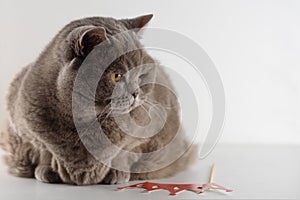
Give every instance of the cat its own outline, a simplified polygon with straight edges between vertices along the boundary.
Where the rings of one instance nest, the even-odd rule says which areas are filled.
[[[104,72],[98,84],[95,96],[88,96],[84,93],[83,98],[94,98],[94,107],[97,113],[101,113],[97,119],[104,133],[111,142],[125,150],[140,154],[130,162],[125,157],[120,156],[116,159],[118,152],[109,158],[108,162],[115,166],[122,165],[133,171],[119,170],[101,161],[89,151],[77,131],[72,110],[72,106],[75,78],[85,60],[96,47],[115,35],[133,29],[137,35],[150,20],[153,15],[145,15],[134,18],[119,20],[107,17],[91,17],[73,21],[66,25],[53,39],[35,61],[22,69],[11,83],[7,99],[7,109],[9,113],[7,128],[3,131],[2,142],[3,149],[7,152],[5,159],[9,172],[15,176],[33,178],[46,183],[62,183],[78,185],[101,184],[117,184],[135,180],[158,179],[172,176],[184,170],[197,159],[197,145],[189,145],[183,134],[178,138],[174,139],[180,124],[180,108],[176,98],[173,93],[158,85],[152,84],[141,86],[138,90],[127,92],[129,86],[123,85],[117,97],[112,96],[117,83],[125,82],[126,72],[132,69],[140,69],[140,65],[151,64],[157,67],[149,68],[145,67],[132,76],[130,83],[134,80],[142,81],[149,76],[156,78],[160,77],[170,85],[172,85],[167,73],[159,66],[157,61],[153,58],[142,48],[127,52],[114,61]],[[156,134],[148,138],[139,138],[125,134],[120,128],[109,111],[113,110],[121,115],[126,112],[140,125],[146,125],[150,119],[150,107],[156,103],[161,103],[170,108],[166,112],[166,121],[163,128]],[[172,148],[163,150],[159,156],[146,155],[150,152],[154,152],[166,146],[172,139],[175,144]],[[184,149],[189,149],[171,163],[167,163],[168,159],[180,154]],[[99,155],[110,154],[110,149],[100,151]],[[135,37],[129,39],[134,43],[141,44]],[[88,117],[82,116],[84,123],[88,123]],[[88,133],[82,137],[89,137]]]

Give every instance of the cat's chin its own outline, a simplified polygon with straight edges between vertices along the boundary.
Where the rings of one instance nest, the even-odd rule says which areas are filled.
[[[130,113],[132,109],[128,108],[129,109],[112,109],[112,113],[116,115],[122,115]]]
[[[125,115],[123,114],[128,114],[135,109],[143,104],[145,102],[142,100],[138,100],[140,101],[134,101],[129,107],[123,108],[113,108],[112,111],[114,114]]]

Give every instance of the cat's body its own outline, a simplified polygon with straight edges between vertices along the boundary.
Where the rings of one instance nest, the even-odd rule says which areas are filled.
[[[110,18],[95,17],[74,21],[63,28],[46,48],[35,62],[23,68],[13,81],[10,87],[7,102],[7,107],[10,115],[8,126],[4,133],[3,147],[9,154],[5,157],[9,168],[9,172],[17,176],[28,177],[34,177],[43,182],[57,183],[61,182],[80,185],[102,183],[119,183],[131,180],[146,179],[156,179],[171,176],[185,169],[190,163],[196,159],[196,147],[191,148],[180,158],[166,167],[155,171],[151,170],[156,164],[163,163],[168,157],[187,148],[187,142],[183,137],[175,141],[177,149],[167,149],[161,157],[147,158],[142,168],[149,169],[149,172],[139,173],[132,173],[119,171],[103,164],[90,153],[79,138],[74,122],[72,111],[72,93],[74,80],[78,69],[93,47],[115,34],[134,28],[142,28],[153,16],[143,16],[130,20],[117,20]],[[149,139],[138,139],[126,135],[116,126],[112,116],[106,116],[104,121],[100,120],[102,129],[113,143],[125,149],[138,153],[145,153],[157,150],[165,146],[174,138],[180,123],[179,114],[179,109],[176,98],[158,86],[144,88],[142,92],[130,96],[131,100],[146,92],[148,98],[156,102],[163,102],[174,109],[168,109],[166,125],[160,132]],[[140,49],[122,56],[116,63],[120,65],[126,65],[126,69],[120,69],[124,74],[130,69],[143,64],[156,63],[144,50]],[[114,86],[109,77],[105,76],[100,80],[96,96],[96,102],[100,102],[96,109],[103,111],[108,105],[104,98],[111,95]],[[131,117],[136,119],[141,124],[146,124],[149,119],[145,113],[145,107],[138,106],[133,109],[128,107]],[[166,80],[169,79],[161,68],[155,71]],[[110,78],[110,74],[115,71],[113,64],[106,71]],[[113,157],[110,162],[115,162]]]

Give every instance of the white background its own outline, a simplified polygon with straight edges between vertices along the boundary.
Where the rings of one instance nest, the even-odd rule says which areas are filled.
[[[300,144],[300,103],[300,50],[300,1],[274,0],[266,1],[262,0],[240,1],[231,0],[223,1],[208,0],[204,1],[175,0],[171,1],[146,0],[106,1],[97,0],[93,1],[28,1],[0,0],[0,24],[1,28],[0,51],[0,127],[3,128],[6,115],[4,103],[5,95],[9,83],[15,74],[23,66],[33,61],[56,33],[66,24],[72,20],[89,16],[108,16],[117,18],[134,17],[142,14],[153,13],[154,17],[149,26],[170,29],[181,33],[191,38],[204,48],[217,67],[223,80],[227,99],[227,116],[221,143]]]
[[[184,192],[173,199],[299,199],[300,171],[299,173],[300,115],[300,51],[300,1],[280,0],[238,0],[206,0],[169,0],[109,0],[31,1],[0,0],[0,129],[4,127],[4,121],[7,115],[4,107],[5,94],[10,81],[21,68],[34,60],[45,46],[64,25],[75,19],[91,16],[108,16],[118,18],[134,17],[142,14],[153,13],[154,17],[149,26],[170,29],[186,35],[202,46],[214,62],[223,80],[227,101],[227,109],[226,122],[220,144],[207,159],[199,160],[193,168],[170,179],[156,181],[168,183],[207,183],[211,163],[217,163],[215,182],[235,190],[229,194],[216,191],[212,191],[200,196],[190,192]],[[163,191],[146,194],[135,189],[118,192],[114,191],[118,186],[100,186],[80,187],[41,183],[33,179],[21,179],[7,174],[3,162],[0,162],[0,199],[18,199],[26,197],[30,199],[81,199],[85,198],[94,199],[104,198],[113,199],[168,199],[167,192]],[[209,109],[204,107],[209,105],[206,92],[202,87],[202,93],[198,94],[202,104],[202,119],[211,114]],[[171,57],[158,55],[160,60],[169,67],[183,67],[182,61]],[[196,81],[191,73],[191,82]],[[187,69],[185,77],[189,77]],[[195,84],[195,88],[199,88],[199,84]]]

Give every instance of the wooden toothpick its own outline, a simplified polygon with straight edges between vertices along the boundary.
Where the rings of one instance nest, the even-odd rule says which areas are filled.
[[[211,170],[210,178],[209,183],[213,183],[214,179],[215,171],[215,164],[213,164]]]

